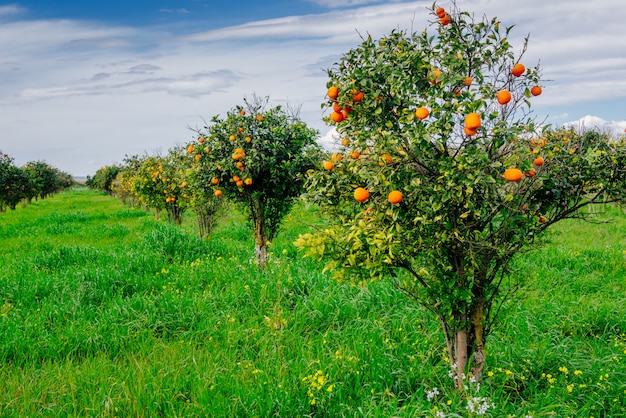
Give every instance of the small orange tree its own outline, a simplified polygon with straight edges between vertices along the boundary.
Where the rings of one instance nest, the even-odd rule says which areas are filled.
[[[318,148],[316,141],[317,132],[302,122],[294,112],[289,113],[279,106],[267,109],[268,99],[263,100],[256,98],[229,111],[224,119],[216,116],[211,119],[212,124],[199,131],[197,141],[187,146],[196,168],[195,179],[206,192],[231,199],[250,216],[254,229],[256,259],[260,267],[265,267],[267,255],[267,245],[277,233],[281,222],[303,190],[304,173],[313,166],[314,151]]]
[[[387,277],[412,298],[433,312],[440,319],[456,386],[462,391],[461,378],[469,373],[481,380],[486,357],[485,342],[503,300],[517,284],[505,273],[513,257],[531,246],[538,234],[562,219],[581,216],[580,207],[599,201],[625,201],[624,145],[591,131],[581,136],[566,130],[546,131],[541,135],[530,110],[533,94],[539,94],[540,67],[526,68],[519,61],[526,49],[527,39],[517,57],[507,39],[511,27],[504,29],[496,19],[477,19],[455,8],[449,12],[433,7],[436,34],[395,32],[376,41],[369,37],[348,53],[329,72],[328,106],[334,108],[329,118],[342,136],[342,152],[327,166],[311,173],[307,183],[308,197],[331,216],[331,226],[319,233],[302,235],[296,243],[310,256],[328,260],[327,268],[335,271],[335,277],[363,283]]]

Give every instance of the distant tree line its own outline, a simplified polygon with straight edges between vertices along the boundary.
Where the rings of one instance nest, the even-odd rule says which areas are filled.
[[[33,199],[43,199],[68,187],[72,186],[74,183],[72,176],[57,169],[42,161],[35,161],[29,162],[21,167],[15,165],[12,157],[7,154],[0,151],[0,212],[4,212],[7,207],[14,210],[20,202],[24,204],[30,204]]]

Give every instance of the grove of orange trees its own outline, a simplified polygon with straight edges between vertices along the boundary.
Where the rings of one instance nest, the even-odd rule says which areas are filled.
[[[256,262],[263,268],[267,258],[267,247],[277,232],[284,217],[291,209],[295,199],[303,193],[304,173],[315,166],[321,151],[315,140],[317,133],[300,120],[296,113],[287,111],[279,106],[267,108],[268,100],[255,97],[228,112],[225,118],[213,117],[210,125],[199,131],[197,141],[188,145],[187,151],[193,163],[194,185],[206,196],[210,195],[232,199],[248,216],[254,228]]]
[[[41,161],[37,161],[29,162],[22,167],[16,166],[12,157],[7,154],[0,151],[0,212],[2,212],[7,205],[10,209],[15,209],[20,202],[29,203],[34,199],[45,198],[72,185],[73,181],[71,175],[63,172]]]
[[[513,27],[503,27],[497,19],[478,18],[453,6],[452,10],[432,7],[434,33],[426,31],[411,33],[396,30],[378,40],[368,36],[328,71],[327,106],[333,109],[327,120],[341,134],[342,150],[330,161],[310,174],[307,185],[307,197],[329,215],[329,228],[301,236],[296,243],[309,256],[325,260],[337,278],[363,284],[373,280],[389,279],[416,302],[430,310],[439,319],[447,345],[448,358],[457,387],[462,391],[465,376],[481,380],[487,354],[486,343],[504,300],[518,287],[506,273],[513,258],[538,244],[537,237],[550,226],[566,218],[585,217],[582,207],[598,202],[624,202],[626,198],[625,144],[593,131],[578,135],[573,130],[548,128],[537,123],[531,109],[533,98],[542,93],[540,68],[524,62],[527,40],[517,49],[507,40]]]

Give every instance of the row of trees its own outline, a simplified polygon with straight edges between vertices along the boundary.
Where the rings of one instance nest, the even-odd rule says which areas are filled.
[[[42,161],[37,161],[29,162],[22,167],[16,166],[12,157],[5,153],[0,153],[0,212],[6,211],[6,206],[14,210],[20,202],[27,204],[31,203],[33,199],[43,199],[74,184],[72,176],[57,169]]]
[[[302,194],[306,171],[314,168],[323,153],[315,140],[318,134],[299,119],[297,110],[268,106],[268,99],[254,98],[228,111],[225,118],[214,116],[210,125],[196,131],[196,138],[190,143],[170,149],[166,155],[151,155],[126,157],[123,164],[104,167],[87,180],[87,185],[117,196],[130,205],[140,205],[155,210],[157,219],[164,210],[170,222],[180,225],[184,211],[191,208],[195,213],[201,238],[209,235],[225,199],[234,203],[248,215],[254,230],[256,260],[263,267],[267,257],[267,246],[277,232],[284,216],[290,211],[295,199]]]
[[[378,40],[367,37],[330,69],[326,106],[333,108],[327,122],[336,126],[341,136],[341,151],[321,162],[322,151],[315,145],[315,134],[293,114],[279,108],[266,109],[267,101],[256,100],[231,110],[225,118],[213,117],[210,125],[199,131],[193,143],[171,150],[167,156],[128,157],[123,167],[107,168],[96,175],[98,187],[157,210],[166,210],[172,222],[179,222],[182,211],[191,206],[197,214],[211,213],[221,198],[228,197],[249,215],[254,227],[257,259],[264,266],[267,245],[305,183],[306,197],[328,215],[329,228],[301,236],[296,243],[306,255],[326,261],[337,277],[360,283],[387,278],[419,304],[430,310],[441,322],[451,368],[458,389],[463,391],[462,379],[470,374],[481,380],[487,354],[485,343],[503,303],[519,285],[506,273],[514,257],[536,246],[538,236],[552,225],[564,219],[584,216],[583,208],[591,203],[626,202],[626,143],[599,133],[546,128],[537,123],[531,111],[532,98],[542,93],[540,67],[526,68],[522,63],[526,42],[517,56],[508,40],[512,27],[503,28],[496,19],[479,18],[455,8],[449,11],[433,6],[432,14],[437,33],[396,31]]]

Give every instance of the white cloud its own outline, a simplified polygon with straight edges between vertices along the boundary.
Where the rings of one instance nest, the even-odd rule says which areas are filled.
[[[42,159],[77,175],[91,174],[101,166],[122,160],[125,154],[161,151],[192,138],[190,127],[201,126],[215,114],[222,114],[251,94],[270,97],[272,104],[292,103],[301,106],[301,118],[322,133],[321,143],[332,144],[334,131],[323,124],[320,104],[324,99],[327,77],[324,71],[338,61],[341,55],[360,43],[360,34],[380,37],[395,28],[422,30],[430,18],[426,9],[432,0],[339,9],[325,13],[265,20],[178,37],[164,27],[150,28],[112,27],[66,20],[6,22],[0,26],[0,43],[3,47],[0,65],[0,149],[11,152],[19,162]],[[586,112],[607,120],[619,118],[603,114],[597,104],[626,97],[626,81],[622,75],[626,60],[619,52],[626,50],[626,40],[620,23],[626,21],[626,7],[621,0],[599,0],[588,2],[529,0],[512,4],[498,0],[456,0],[460,8],[501,18],[504,26],[515,23],[510,40],[519,52],[522,37],[531,32],[529,50],[524,60],[532,66],[540,60],[547,80],[543,95],[533,100],[537,108],[579,104],[590,107]],[[0,18],[10,16],[7,7],[13,7],[12,18],[19,17],[17,5],[0,7]],[[560,121],[569,121],[582,115],[562,115],[563,110],[556,110]],[[334,0],[338,6],[355,6],[352,1]],[[606,122],[618,130],[622,121]]]
[[[609,134],[613,136],[618,136],[623,135],[626,130],[626,121],[607,121],[597,116],[585,115],[585,116],[576,121],[568,122],[564,123],[564,126],[583,130],[592,129]]]
[[[25,9],[16,4],[11,4],[7,5],[4,5],[0,6],[0,18],[8,16],[11,16],[21,14],[25,12]]]

